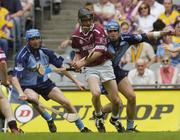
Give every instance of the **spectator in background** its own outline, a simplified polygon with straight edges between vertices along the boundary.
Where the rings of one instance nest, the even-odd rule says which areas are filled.
[[[122,3],[125,15],[128,20],[131,20],[132,13],[136,5],[135,4],[133,1],[134,0],[123,0]]]
[[[174,24],[175,34],[172,38],[172,41],[176,43],[180,43],[180,20],[176,20]]]
[[[13,34],[15,41],[14,46],[15,44],[16,50],[17,51],[19,51],[20,50],[22,46],[21,35],[21,26],[22,26],[21,22],[21,18],[23,15],[23,10],[20,0],[2,0],[2,6],[9,10],[10,14],[10,18],[13,20],[14,26],[13,31],[12,29],[13,33],[11,34]]]
[[[121,28],[121,33],[129,33],[130,26],[128,22],[127,21],[123,21],[120,26]]]
[[[124,21],[126,20],[126,16],[123,8],[123,5],[120,3],[122,2],[119,2],[113,5],[115,5],[116,12],[115,13],[114,20],[115,20],[120,23],[118,24],[120,24]]]
[[[161,57],[163,57],[165,55],[169,55],[171,60],[172,65],[174,66],[180,63],[180,56],[179,52],[170,52],[164,49],[164,47],[171,49],[175,48],[180,46],[180,44],[172,42],[172,37],[168,35],[164,36],[163,35],[162,40],[163,42],[159,45],[158,45],[156,54],[157,58],[157,62],[160,62],[161,61]]]
[[[141,43],[140,43],[132,45],[131,46],[127,51],[124,56],[122,60],[127,63],[132,63],[136,64],[137,60],[140,58],[144,60],[146,64],[147,68],[148,67],[153,63],[155,62],[155,53],[152,46],[149,43],[143,42]]]
[[[164,22],[160,19],[157,19],[153,24],[153,31],[159,31],[163,30],[166,26]],[[153,48],[156,53],[157,47],[157,46],[161,44],[162,37],[160,37],[160,38],[152,40],[153,41],[149,42],[153,47]]]
[[[158,84],[176,84],[177,82],[178,73],[178,69],[172,66],[171,63],[170,57],[168,55],[164,55],[161,60],[162,68],[161,66],[157,73],[157,80]]]
[[[28,29],[32,28],[33,24],[33,20],[32,22],[33,18],[32,20],[33,12],[34,0],[20,0],[21,2],[21,4],[23,8],[23,16],[24,14],[23,23],[24,21],[23,25],[24,23],[23,28],[25,25],[25,29],[22,30],[24,31]]]
[[[129,70],[128,77],[128,78],[131,84],[134,85],[148,85],[155,84],[155,76],[154,72],[146,67],[146,62],[142,59],[138,59],[135,66],[136,66],[136,68],[130,71]]]
[[[153,24],[156,20],[156,17],[150,14],[150,6],[144,2],[143,2],[138,9],[138,11],[139,15],[134,14],[133,18],[137,25],[137,30],[143,33],[146,33],[153,30]]]
[[[156,21],[158,19],[161,14],[165,12],[165,9],[163,5],[159,3],[155,0],[144,0],[146,4],[147,3],[150,7],[150,14],[155,17],[156,17]]]
[[[165,12],[160,15],[159,19],[161,19],[166,25],[167,26],[173,24],[174,24],[174,23],[176,19],[176,17],[180,15],[180,13],[174,9],[173,8],[173,0],[164,0],[163,4],[165,8]]]
[[[94,16],[94,20],[93,18],[94,23],[96,23],[103,26],[103,18],[96,14],[94,11],[93,3],[87,2],[84,7],[85,8],[92,12]]]
[[[96,3],[93,5],[95,14],[96,14],[101,17],[102,17],[103,21],[104,21],[103,24],[106,25],[107,21],[112,19],[113,17],[114,19],[115,11],[115,6],[108,0],[101,0],[97,3]]]
[[[5,52],[6,56],[8,55],[8,40],[12,40],[11,36],[10,35],[10,30],[13,26],[13,23],[10,21],[9,12],[6,8],[2,7],[1,6],[1,0],[0,3],[0,45],[1,49]]]
[[[125,20],[129,22],[130,27],[129,31],[130,29],[130,33],[132,33],[134,30],[135,32],[135,27],[132,20],[132,17],[134,13],[135,8],[137,3],[136,0],[124,0],[121,2],[123,7],[123,12],[122,12],[125,17]]]

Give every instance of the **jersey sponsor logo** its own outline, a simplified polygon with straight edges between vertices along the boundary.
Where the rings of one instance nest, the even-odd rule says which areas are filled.
[[[32,108],[28,105],[20,105],[20,106],[16,108],[15,112],[15,116],[18,121],[22,123],[26,123],[30,121],[31,119],[32,121],[33,116],[33,112]]]
[[[89,50],[94,48],[94,44],[88,44],[90,45],[86,45],[81,48],[84,50]]]
[[[106,50],[106,47],[103,45],[98,45],[94,48],[102,50]]]
[[[16,71],[23,71],[24,68],[23,67],[21,63],[17,63],[17,66],[15,68]]]

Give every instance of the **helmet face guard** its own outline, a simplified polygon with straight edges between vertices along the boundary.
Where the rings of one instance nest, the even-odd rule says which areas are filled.
[[[82,8],[80,8],[78,12],[78,19],[81,26],[83,30],[88,31],[92,28],[93,18],[93,13],[90,11],[86,9]],[[88,24],[84,24],[84,22],[86,22],[89,21],[89,23]]]
[[[27,31],[26,32],[25,38],[27,42],[28,41],[35,38],[37,39],[41,39],[41,35],[38,29],[31,29]]]

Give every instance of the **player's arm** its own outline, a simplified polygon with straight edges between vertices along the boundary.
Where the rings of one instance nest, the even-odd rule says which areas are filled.
[[[174,29],[170,28],[168,28],[162,31],[158,31],[150,32],[146,34],[148,38],[148,39],[152,40],[153,39],[157,39],[163,36],[168,35],[174,35],[175,32]]]
[[[96,51],[96,48],[90,52],[88,56],[80,60],[83,61],[84,65],[82,66],[85,66],[91,63],[92,62],[93,62],[103,55],[103,52],[99,51]]]
[[[172,52],[180,52],[180,46],[175,48],[172,48],[167,46],[163,46],[164,49],[169,51]]]
[[[20,97],[25,95],[20,85],[18,78],[15,76],[13,76],[12,79],[11,83],[12,82],[13,87],[15,87],[15,88],[19,94]]]
[[[5,60],[0,60],[0,71],[1,79],[1,83],[6,86],[7,84],[7,64]]]
[[[84,90],[84,84],[83,84],[78,80],[69,72],[65,70],[61,72],[70,79],[77,85],[80,90]]]
[[[168,29],[161,31],[157,31],[151,32],[140,34],[122,34],[121,37],[123,41],[127,41],[130,45],[137,44],[143,42],[147,42],[147,43],[151,41],[152,40],[157,39],[163,36],[168,35],[173,35],[175,33],[174,29],[170,28],[166,28]]]
[[[13,71],[12,78],[11,80],[12,84],[15,88],[19,94],[19,99],[23,100],[27,100],[27,97],[24,93],[21,87],[19,80],[20,79],[23,77],[23,73],[25,68],[26,63],[25,60],[20,59],[22,58],[16,58],[15,63],[15,67]]]
[[[7,69],[6,56],[3,50],[0,49],[0,71],[1,79],[1,83],[6,86],[7,84]]]

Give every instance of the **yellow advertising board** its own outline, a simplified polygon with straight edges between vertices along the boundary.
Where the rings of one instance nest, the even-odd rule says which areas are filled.
[[[143,131],[175,131],[180,129],[180,91],[176,90],[145,90],[143,91],[136,91],[137,99],[137,110],[135,120],[135,125],[137,125],[138,130]],[[26,132],[48,132],[48,127],[46,122],[35,110],[28,106],[19,107],[21,105],[12,104],[16,117],[20,123],[18,125]],[[76,108],[85,125],[93,131],[97,132],[94,121],[92,118],[93,107],[91,101],[91,93],[88,91],[65,91],[64,94],[71,102]],[[58,130],[58,132],[77,132],[79,131],[76,127],[74,123],[70,123],[65,120],[60,116],[50,112],[54,119]],[[46,106],[55,108],[63,112],[66,111],[62,107],[53,101],[46,101],[42,98],[39,100]],[[126,127],[126,100],[121,95],[123,102],[124,106],[121,110],[120,115],[121,120],[123,125]],[[105,121],[105,126],[107,131],[110,132],[116,131],[114,127],[109,123],[110,114],[108,114]],[[103,94],[101,97],[102,105],[104,105],[109,102]]]

